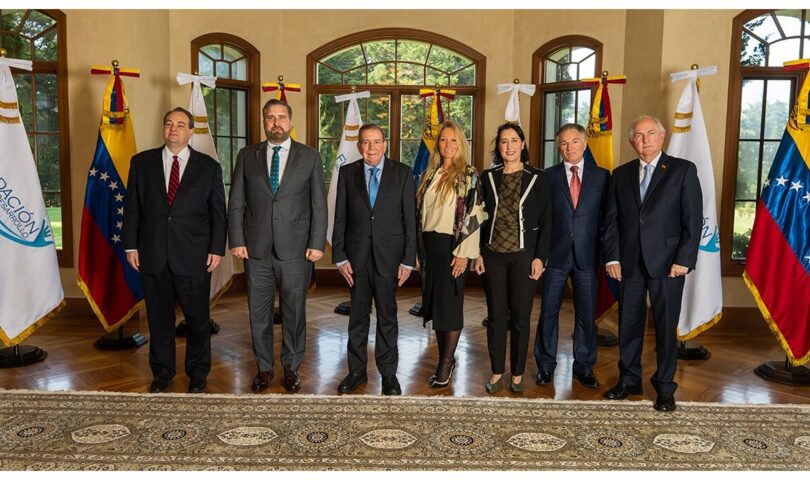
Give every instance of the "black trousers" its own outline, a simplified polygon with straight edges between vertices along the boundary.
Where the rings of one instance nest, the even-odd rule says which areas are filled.
[[[167,266],[157,275],[141,273],[141,279],[144,290],[150,337],[150,347],[149,361],[153,376],[173,377],[176,372],[175,321],[175,305],[178,301],[187,323],[185,366],[185,374],[191,378],[206,378],[211,368],[210,323],[209,298],[211,274],[207,273],[196,276],[178,276],[171,273]]]
[[[655,329],[657,370],[650,379],[657,393],[674,393],[678,385],[673,380],[677,365],[677,333],[685,276],[675,277],[651,278],[640,258],[633,276],[623,276],[619,286],[619,361],[620,381],[627,385],[640,386],[642,373],[641,360],[647,308],[646,298],[648,292],[651,302]]]
[[[507,253],[499,253],[484,247],[482,251],[485,270],[483,277],[488,313],[487,338],[492,374],[502,374],[505,370],[507,323],[511,324],[510,335],[510,363],[512,375],[517,376],[524,374],[530,334],[530,318],[537,282],[529,278],[534,253],[527,251]]]
[[[391,376],[396,374],[398,363],[398,331],[396,298],[397,282],[397,275],[383,277],[377,273],[372,259],[364,271],[354,271],[354,286],[350,289],[351,297],[351,309],[348,328],[349,335],[347,352],[349,371],[353,373],[366,373],[368,357],[367,346],[370,320],[372,297],[376,308],[377,321],[375,343],[375,357],[378,371],[383,376]]]
[[[581,269],[577,267],[572,248],[565,263],[554,268],[546,268],[542,278],[542,300],[540,316],[537,327],[534,348],[535,359],[539,370],[553,372],[557,365],[556,358],[559,333],[559,315],[567,279],[572,276],[575,316],[573,350],[573,373],[580,375],[591,373],[596,362],[597,352],[595,314],[598,288],[597,271],[590,269]]]

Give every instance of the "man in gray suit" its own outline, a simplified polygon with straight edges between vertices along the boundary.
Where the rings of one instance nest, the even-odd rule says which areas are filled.
[[[298,392],[302,385],[297,371],[305,353],[306,321],[305,307],[312,266],[323,255],[327,225],[326,191],[321,157],[317,151],[290,138],[292,110],[286,102],[272,99],[263,106],[263,122],[267,141],[245,147],[239,153],[233,174],[229,200],[229,238],[233,256],[244,259],[248,290],[248,302],[254,351],[257,359],[258,372],[252,382],[252,390],[257,393],[268,388],[274,374],[273,335],[275,289],[279,284],[282,325],[282,341],[281,362],[285,372],[280,384],[288,391]]]

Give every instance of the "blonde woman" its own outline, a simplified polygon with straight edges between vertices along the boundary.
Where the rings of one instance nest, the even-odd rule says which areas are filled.
[[[463,311],[464,281],[470,262],[479,256],[479,225],[486,218],[478,175],[474,167],[468,164],[469,145],[460,126],[450,120],[442,124],[426,170],[422,177],[416,194],[418,226],[420,230],[418,239],[420,268],[422,272],[423,298],[422,303],[424,324],[431,320],[436,334],[439,353],[439,362],[435,373],[428,380],[434,389],[449,385],[455,366],[454,355],[463,325]]]

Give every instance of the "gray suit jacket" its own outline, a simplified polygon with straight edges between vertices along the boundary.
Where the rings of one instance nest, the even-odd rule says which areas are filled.
[[[273,194],[270,184],[267,160],[267,141],[245,147],[239,152],[235,169],[232,175],[229,202],[229,242],[231,247],[247,246],[249,257],[263,259],[269,257],[274,249],[278,259],[287,260],[304,256],[306,248],[324,251],[327,225],[326,191],[321,157],[317,151],[303,144],[292,141],[286,165],[277,193]]]

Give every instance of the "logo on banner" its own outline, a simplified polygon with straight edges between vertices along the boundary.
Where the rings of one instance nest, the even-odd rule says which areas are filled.
[[[33,211],[27,208],[25,203],[8,183],[5,177],[0,176],[0,235],[23,246],[39,248],[54,244],[52,232],[47,218],[37,219]]]
[[[716,223],[714,226],[714,230],[710,231],[711,226],[707,225],[708,218],[704,216],[703,222],[701,239],[701,243],[699,247],[699,250],[711,253],[716,253],[720,251],[719,231]]]

